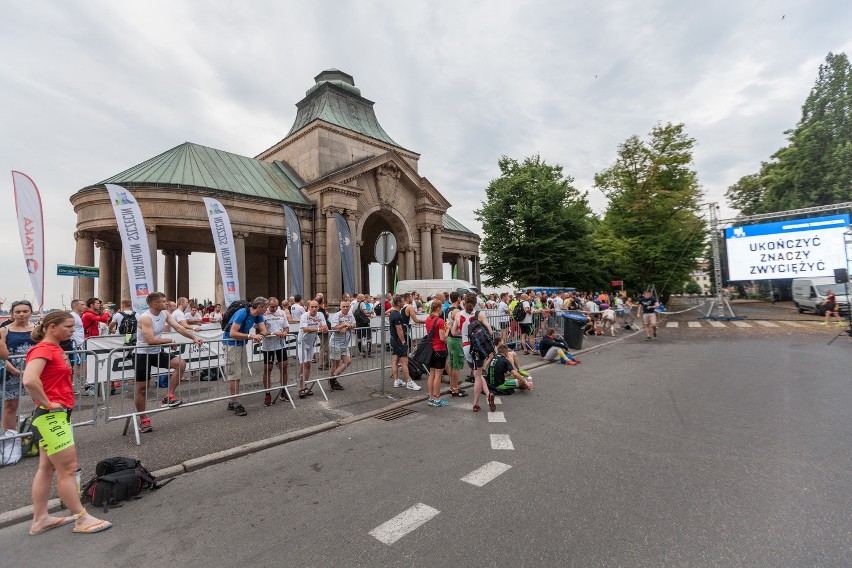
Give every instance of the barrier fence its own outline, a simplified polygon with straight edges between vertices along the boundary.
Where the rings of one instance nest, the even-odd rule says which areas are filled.
[[[177,333],[166,333],[161,336],[172,341],[169,345],[156,346],[167,356],[140,353],[136,347],[125,345],[121,335],[98,336],[87,340],[85,349],[66,352],[71,360],[76,403],[72,416],[73,427],[125,420],[124,435],[132,425],[137,445],[141,443],[138,417],[204,404],[227,401],[233,398],[268,393],[282,399],[284,393],[294,409],[299,384],[298,343],[298,324],[291,324],[283,340],[286,356],[282,364],[264,365],[264,351],[275,338],[269,337],[260,342],[246,341],[239,356],[228,347],[218,324],[209,324],[193,333],[204,341],[199,345]],[[381,343],[381,318],[373,317],[369,328],[358,328],[346,333],[346,338],[334,330],[314,336],[315,352],[305,386],[312,390],[316,387],[324,399],[329,400],[323,383],[333,378],[341,378],[390,369],[391,356],[387,355],[385,368],[380,370],[380,349],[389,350],[390,331],[386,323],[385,344]],[[14,420],[16,433],[0,435],[0,442],[28,435],[16,432],[22,421],[34,411],[33,401],[26,393],[21,382],[2,373],[3,392],[19,401]],[[496,310],[484,310],[494,333],[516,349],[520,346],[522,326],[508,315],[499,315]],[[534,348],[538,339],[549,326],[561,331],[560,315],[550,309],[532,313],[530,347]],[[335,361],[330,358],[333,346],[338,353],[341,342],[351,357],[351,364],[339,375],[332,377]],[[426,334],[424,323],[411,322],[407,331],[413,348]],[[150,378],[139,391],[140,405],[144,400],[144,409],[137,409],[137,367],[146,369]],[[163,399],[168,396],[170,380],[176,397],[183,402],[177,407],[164,406]],[[23,370],[25,356],[9,357],[9,363]],[[229,391],[229,377],[239,380],[239,392],[235,395]],[[228,353],[237,361],[229,367]],[[176,359],[179,370],[171,369]]]

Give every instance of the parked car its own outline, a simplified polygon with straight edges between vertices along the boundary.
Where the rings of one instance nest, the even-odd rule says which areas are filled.
[[[840,309],[842,313],[848,310],[849,300],[847,294],[847,285],[852,291],[852,283],[836,283],[834,277],[820,277],[816,278],[800,278],[792,280],[792,290],[793,300],[800,314],[807,310],[819,315],[824,315],[823,305],[826,300],[828,290],[833,291]]]

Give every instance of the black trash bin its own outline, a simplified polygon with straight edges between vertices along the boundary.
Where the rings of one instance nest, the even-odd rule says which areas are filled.
[[[578,350],[582,349],[584,333],[583,332],[588,320],[585,315],[574,313],[563,313],[563,335],[567,344],[571,349]]]

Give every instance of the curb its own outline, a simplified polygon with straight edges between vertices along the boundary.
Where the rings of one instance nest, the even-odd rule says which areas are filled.
[[[151,472],[156,478],[164,480],[220,463],[238,458],[276,446],[281,445],[343,426],[366,420],[384,412],[422,402],[427,399],[427,395],[419,395],[414,397],[398,401],[384,407],[357,415],[304,428],[273,437],[260,440],[197,458],[190,459],[176,465]],[[29,520],[33,514],[33,506],[30,505],[0,514],[0,529]],[[575,354],[581,354],[596,350],[631,337],[634,334],[575,352]],[[61,499],[55,498],[48,501],[48,512],[52,513],[61,510]],[[543,360],[522,368],[526,370],[534,369],[553,363]],[[473,388],[469,383],[460,383],[459,388],[464,389]],[[442,389],[442,394],[450,394],[450,388]]]

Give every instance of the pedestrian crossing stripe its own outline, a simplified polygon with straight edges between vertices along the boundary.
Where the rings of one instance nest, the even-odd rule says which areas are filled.
[[[740,328],[750,328],[756,326],[767,328],[778,328],[786,326],[797,328],[803,328],[808,327],[808,324],[815,325],[820,325],[819,321],[781,321],[753,320],[749,322],[738,320],[721,321],[713,320],[708,320],[704,321],[691,321],[685,322],[688,328],[703,328],[707,325],[716,328],[728,328],[732,326]],[[665,322],[665,328],[679,328],[681,322],[673,321]]]

